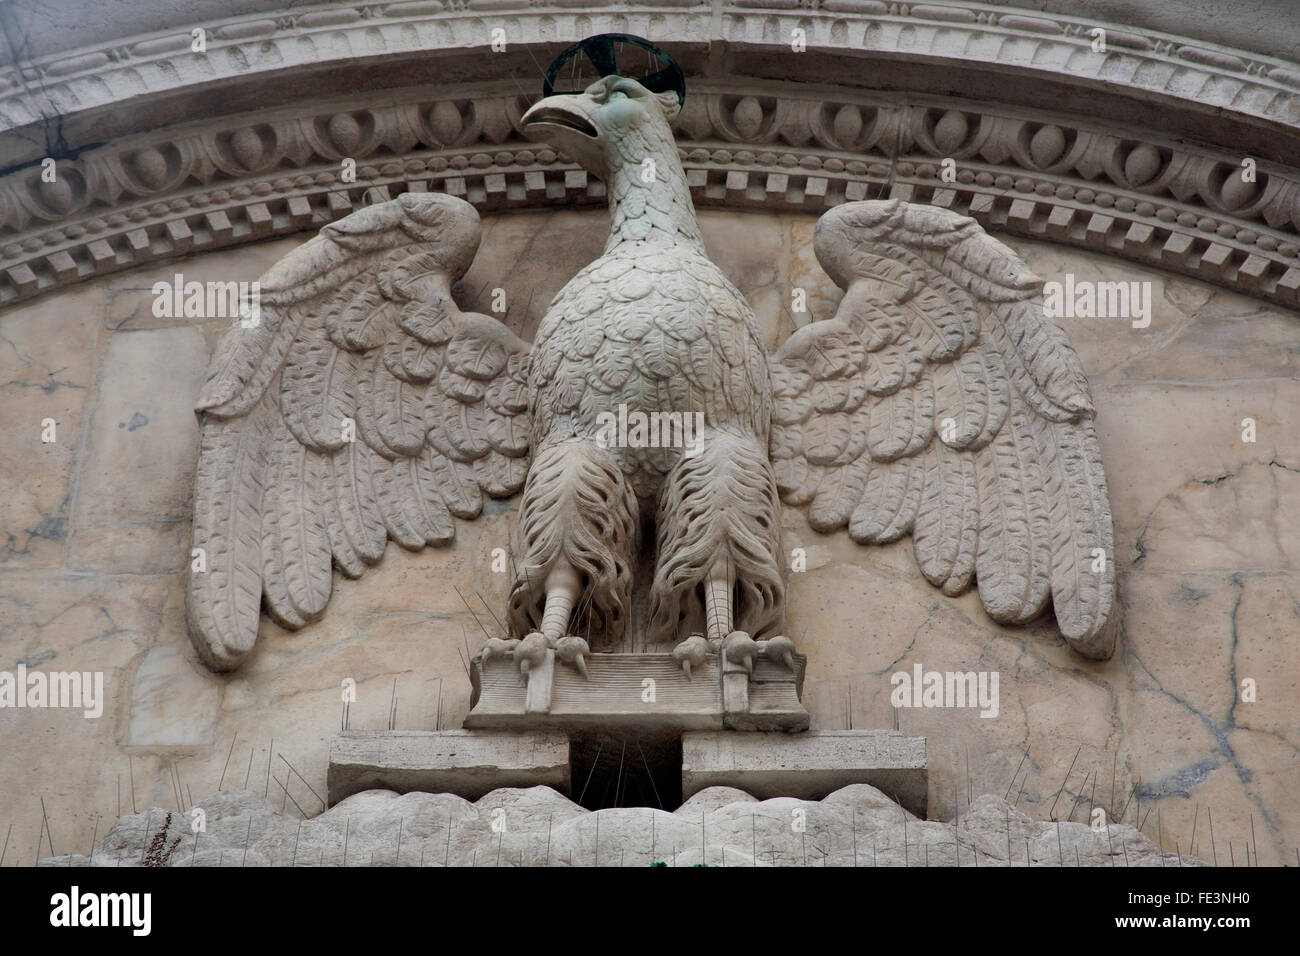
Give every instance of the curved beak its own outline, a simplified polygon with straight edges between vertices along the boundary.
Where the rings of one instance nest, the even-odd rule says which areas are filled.
[[[599,132],[593,121],[594,105],[588,97],[571,94],[557,94],[540,100],[526,111],[520,122],[525,133],[543,135],[548,131],[547,127],[567,130],[592,140],[599,138]]]

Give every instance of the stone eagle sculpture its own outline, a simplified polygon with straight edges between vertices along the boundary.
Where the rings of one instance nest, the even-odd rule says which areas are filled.
[[[1040,279],[973,221],[945,210],[898,201],[846,203],[824,214],[817,226],[814,251],[845,294],[834,318],[809,323],[769,356],[745,299],[707,255],[670,126],[679,98],[612,74],[578,94],[548,96],[521,117],[524,132],[548,141],[606,183],[612,222],[606,250],[556,295],[530,346],[494,318],[458,309],[450,291],[477,253],[480,231],[474,208],[446,194],[409,193],[348,215],[280,261],[262,279],[260,323],[225,333],[199,399],[201,439],[195,494],[194,545],[206,552],[206,570],[191,572],[187,617],[194,645],[210,668],[233,670],[255,646],[262,604],[281,626],[299,628],[323,614],[332,592],[332,566],[355,578],[382,557],[389,537],[410,550],[452,542],[457,522],[479,515],[484,498],[522,494],[508,624],[513,640],[488,642],[526,667],[540,650],[584,669],[586,654],[616,645],[628,627],[639,553],[655,553],[646,611],[648,642],[672,644],[685,670],[721,645],[732,660],[790,655],[794,644],[780,636],[786,577],[780,539],[781,503],[807,504],[811,527],[880,545],[910,533],[921,573],[950,596],[976,583],[984,606],[995,621],[1023,625],[1052,603],[1062,635],[1080,654],[1102,659],[1112,652],[1113,548],[1110,510],[1086,377],[1066,336],[1044,312]],[[620,409],[703,415],[698,448],[618,446],[602,439],[597,422]]]

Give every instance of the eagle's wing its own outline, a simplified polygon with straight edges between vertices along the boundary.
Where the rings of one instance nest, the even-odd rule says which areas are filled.
[[[482,494],[505,497],[521,489],[528,465],[527,345],[494,318],[458,310],[449,291],[475,257],[480,233],[478,215],[467,202],[442,194],[408,194],[348,215],[277,263],[260,281],[260,315],[235,323],[219,343],[200,397],[201,438],[194,503],[194,548],[188,595],[188,621],[193,644],[206,662],[219,671],[236,667],[255,645],[263,596],[270,615],[286,627],[297,628],[321,615],[332,593],[332,562],[353,578],[381,558],[389,536],[410,550],[453,540],[454,516],[473,519],[482,508]]]
[[[1114,647],[1114,628],[1108,626],[1114,595],[1112,520],[1088,385],[1075,352],[1059,327],[1044,312],[1040,281],[1014,253],[971,220],[943,209],[894,201],[846,203],[823,215],[816,228],[815,249],[820,262],[846,293],[834,318],[802,327],[783,345],[772,362],[774,405],[771,455],[782,496],[790,504],[810,503],[809,522],[826,533],[845,526],[859,543],[886,543],[911,532],[916,559],[927,580],[951,595],[965,590],[974,576],[984,608],[998,622],[1021,625],[1038,616],[1051,597],[1061,632],[1073,648],[1090,658],[1108,658]]]

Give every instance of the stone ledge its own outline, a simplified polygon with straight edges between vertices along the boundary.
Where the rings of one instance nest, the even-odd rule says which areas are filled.
[[[926,815],[928,784],[925,737],[906,737],[898,731],[823,731],[798,734],[690,732],[682,736],[682,779],[684,799],[708,787],[727,786],[738,788],[762,800],[779,796],[818,800],[847,785],[865,783],[882,790],[919,818]]]
[[[350,795],[372,789],[454,793],[471,801],[499,788],[548,786],[566,795],[570,789],[568,736],[560,733],[534,732],[520,733],[453,730],[449,731],[344,731],[331,740],[327,783],[329,805]]]

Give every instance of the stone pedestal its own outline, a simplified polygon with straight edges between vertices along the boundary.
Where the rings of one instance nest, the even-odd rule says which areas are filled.
[[[723,663],[719,655],[710,653],[689,679],[676,661],[667,653],[596,654],[587,659],[588,677],[584,677],[572,666],[556,663],[551,650],[544,664],[531,670],[526,679],[514,661],[500,658],[473,661],[471,676],[473,691],[465,728],[494,730],[551,729],[572,732],[615,732],[677,735],[685,731],[723,730],[800,731],[809,727],[809,715],[800,702],[806,656],[795,654],[792,667],[762,658],[755,661],[751,673]]]
[[[331,805],[352,794],[370,789],[387,789],[397,791],[451,792],[472,801],[497,788],[546,785],[566,795],[570,792],[569,740],[562,732],[494,732],[454,730],[450,731],[346,731],[334,736],[331,742],[327,779],[328,799]]]
[[[844,786],[865,782],[881,790],[917,816],[925,818],[928,788],[925,737],[908,737],[896,731],[826,731],[797,734],[693,732],[682,734],[682,779],[684,799],[709,786],[732,786],[759,798],[788,797],[819,799]]]

